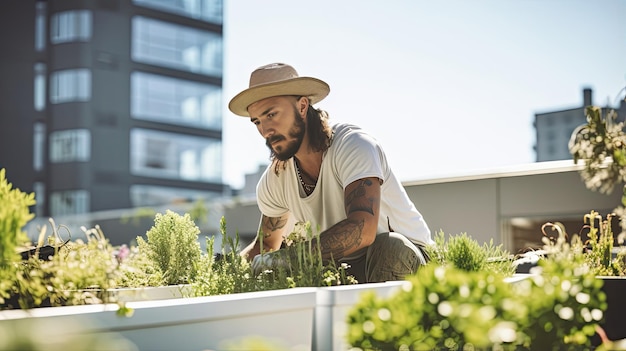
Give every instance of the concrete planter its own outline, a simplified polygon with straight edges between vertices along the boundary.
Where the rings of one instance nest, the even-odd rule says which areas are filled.
[[[118,335],[136,345],[137,349],[155,351],[168,350],[223,350],[228,343],[239,343],[252,338],[260,338],[289,350],[310,350],[313,339],[313,325],[317,288],[296,288],[280,290],[191,298],[178,298],[149,301],[128,302],[126,306],[134,311],[132,317],[122,317],[117,314],[119,306],[114,304],[40,308],[29,310],[9,310],[0,312],[0,331],[5,327],[11,327],[11,323],[20,322],[44,323],[48,325],[73,326],[62,330],[64,338],[71,338],[78,334],[83,335],[113,334]]]
[[[318,288],[317,295],[317,301],[315,309],[314,340],[312,351],[332,351],[349,350],[350,348],[346,341],[345,334],[347,330],[347,322],[346,320],[348,311],[359,301],[362,294],[367,291],[373,291],[380,296],[387,297],[402,287],[403,281],[393,281],[382,283],[374,283],[340,286]]]

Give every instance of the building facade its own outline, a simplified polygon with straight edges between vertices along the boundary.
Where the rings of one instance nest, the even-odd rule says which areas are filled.
[[[0,62],[0,168],[6,169],[8,179],[21,190],[36,193],[36,216],[63,216],[100,211],[212,199],[223,195],[227,188],[222,181],[222,0],[47,0],[10,0],[0,2],[0,43],[2,50]]]
[[[579,107],[568,109],[539,113],[535,114],[535,118],[534,125],[536,133],[536,140],[535,149],[537,162],[563,160],[572,159],[568,144],[574,130],[579,126],[586,123],[585,107],[593,105],[593,91],[589,88],[583,88],[583,105]],[[626,116],[626,103],[622,99],[618,107],[603,106],[604,109],[615,109],[618,116],[618,120],[623,121]]]

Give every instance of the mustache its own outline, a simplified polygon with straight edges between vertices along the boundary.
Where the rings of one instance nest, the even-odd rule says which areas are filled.
[[[286,139],[285,138],[285,137],[281,135],[276,135],[271,137],[270,137],[266,139],[266,144],[269,148],[270,147],[272,143]]]

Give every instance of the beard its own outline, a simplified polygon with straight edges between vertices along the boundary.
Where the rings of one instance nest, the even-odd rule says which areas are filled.
[[[280,161],[285,161],[293,157],[300,147],[302,143],[305,133],[305,124],[294,106],[294,114],[295,120],[288,133],[288,136],[290,140],[284,148],[279,146],[275,150],[271,144],[277,141],[288,140],[284,135],[275,135],[266,139],[266,145],[270,150],[272,158],[276,158]]]

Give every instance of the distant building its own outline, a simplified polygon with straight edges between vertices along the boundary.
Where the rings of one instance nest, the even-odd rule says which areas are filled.
[[[5,0],[0,2],[0,156],[0,168],[6,168],[8,180],[25,192],[35,191],[38,204],[36,210],[38,216],[62,216],[109,210],[205,200],[221,197],[228,189],[222,179],[222,100],[223,51],[222,0],[46,0]]]
[[[583,90],[583,105],[579,107],[570,109],[535,114],[534,126],[536,131],[536,143],[534,147],[536,154],[536,162],[573,159],[569,151],[568,146],[569,141],[574,130],[579,126],[586,123],[585,108],[593,104],[592,91],[589,87]],[[618,113],[618,117],[622,122],[626,114],[626,103],[622,100],[619,107],[615,107]],[[612,108],[605,105],[603,108]]]

